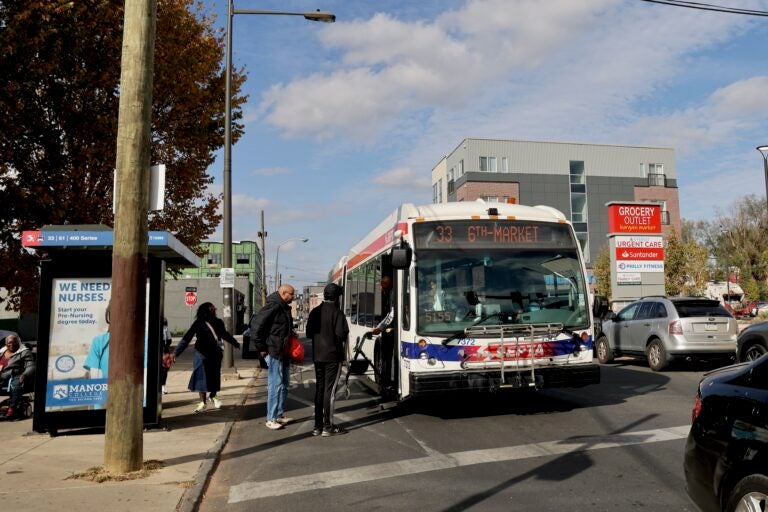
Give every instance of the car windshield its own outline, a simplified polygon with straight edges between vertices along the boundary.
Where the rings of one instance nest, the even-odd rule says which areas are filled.
[[[472,325],[561,323],[566,329],[586,328],[589,320],[587,294],[576,249],[558,249],[518,250],[485,248],[479,249],[417,250],[417,305],[418,309],[417,332],[424,334],[442,334],[451,335]]]
[[[702,317],[706,316],[715,317],[730,317],[732,316],[718,301],[692,301],[688,302],[674,302],[678,314],[681,318],[692,317]]]

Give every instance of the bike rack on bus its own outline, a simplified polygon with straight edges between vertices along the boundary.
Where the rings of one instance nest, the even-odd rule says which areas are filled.
[[[530,381],[527,386],[538,388],[535,371],[536,348],[544,345],[540,338],[555,336],[563,331],[563,323],[548,323],[546,324],[512,324],[482,325],[467,327],[465,333],[467,337],[486,336],[498,336],[499,341],[488,342],[488,347],[497,347],[496,354],[497,361],[488,361],[492,365],[498,364],[501,374],[499,388],[513,387],[518,388],[523,386],[521,375],[521,361],[519,348],[520,342],[528,343],[529,351],[530,367]],[[505,367],[505,359],[507,352],[504,341],[509,338],[514,338],[515,345],[514,362],[515,381],[510,384],[506,384]],[[536,342],[537,336],[541,341]]]

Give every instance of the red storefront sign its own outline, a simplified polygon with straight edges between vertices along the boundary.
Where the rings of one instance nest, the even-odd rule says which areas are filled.
[[[664,253],[663,249],[653,249],[631,248],[616,248],[616,260],[632,260],[655,261],[659,261],[664,260]]]
[[[627,234],[646,234],[661,233],[661,205],[631,203],[627,204],[617,203],[612,203],[608,205],[609,233]]]

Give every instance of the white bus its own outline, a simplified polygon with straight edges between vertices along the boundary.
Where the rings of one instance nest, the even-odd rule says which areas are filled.
[[[582,254],[572,227],[561,212],[546,206],[533,206],[477,201],[417,206],[404,203],[348,252],[331,271],[330,280],[344,287],[342,306],[350,326],[349,367],[351,373],[363,374],[379,384],[381,393],[397,399],[456,390],[488,391],[503,388],[579,387],[600,382],[599,366],[593,361],[594,326]],[[371,336],[371,332],[392,309],[394,320],[380,336]],[[383,276],[389,276],[395,286],[386,294],[378,284]]]

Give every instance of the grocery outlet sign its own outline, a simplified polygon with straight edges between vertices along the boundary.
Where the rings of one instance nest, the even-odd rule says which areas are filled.
[[[654,234],[662,232],[661,225],[661,206],[656,204],[630,203],[609,203],[608,206],[609,233],[618,234]]]

